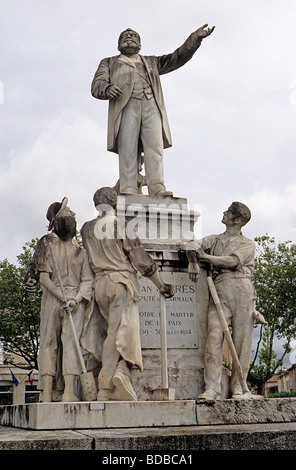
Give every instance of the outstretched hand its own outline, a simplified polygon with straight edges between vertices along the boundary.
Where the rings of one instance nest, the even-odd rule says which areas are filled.
[[[210,35],[214,31],[215,27],[214,25],[212,28],[208,28],[208,24],[206,24],[201,27],[197,29],[197,33],[198,37],[203,39],[204,38]]]

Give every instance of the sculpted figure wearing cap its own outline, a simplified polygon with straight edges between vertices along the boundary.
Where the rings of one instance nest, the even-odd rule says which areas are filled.
[[[46,402],[52,401],[53,391],[58,395],[63,390],[62,401],[76,401],[80,398],[75,394],[75,376],[81,375],[81,368],[74,345],[69,319],[64,309],[64,301],[51,253],[50,246],[54,255],[68,302],[78,338],[81,336],[85,317],[91,315],[93,307],[92,303],[93,275],[85,249],[78,244],[74,237],[76,233],[76,223],[75,214],[68,206],[68,199],[64,198],[61,202],[55,202],[49,206],[46,216],[49,222],[48,230],[52,232],[41,238],[38,244],[32,260],[27,270],[26,281],[27,290],[31,293],[39,280],[43,292],[40,315],[39,379],[38,388],[42,390],[41,401]]]
[[[191,34],[184,43],[172,53],[160,56],[143,56],[139,54],[141,47],[141,39],[139,34],[130,28],[122,32],[119,37],[118,44],[119,55],[102,59],[92,81],[91,90],[93,97],[102,100],[109,100],[107,150],[119,154],[120,194],[139,194],[138,179],[139,160],[144,152],[144,161],[146,181],[149,195],[158,197],[167,196],[173,196],[172,192],[167,191],[164,183],[163,158],[163,149],[172,146],[171,137],[164,101],[160,79],[160,75],[174,71],[189,61],[200,46],[203,39],[211,34],[215,28],[208,28],[206,24]]]
[[[254,318],[264,323],[264,318],[255,309],[256,293],[251,281],[254,265],[255,243],[242,234],[241,228],[248,223],[251,218],[251,213],[248,207],[240,202],[233,202],[223,214],[222,223],[226,225],[226,231],[218,235],[207,236],[200,240],[194,240],[188,243],[185,247],[189,264],[188,269],[189,277],[193,282],[197,282],[200,272],[199,262],[203,267],[205,263],[210,271],[228,324],[232,327],[233,340],[245,379],[248,373],[250,363],[252,343],[252,337]],[[205,392],[201,394],[199,398],[208,399],[216,399],[220,397],[221,391],[222,365],[222,353],[223,333],[214,303],[210,298],[208,309],[207,328],[207,339],[205,351]],[[243,394],[238,376],[234,371],[232,375],[230,389],[233,398],[248,398]]]

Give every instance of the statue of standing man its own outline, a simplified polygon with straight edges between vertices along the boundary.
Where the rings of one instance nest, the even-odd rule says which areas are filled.
[[[120,34],[118,42],[119,55],[102,59],[92,81],[91,92],[95,98],[109,101],[107,149],[119,154],[120,194],[140,194],[137,186],[139,161],[142,152],[144,152],[144,162],[146,179],[149,195],[158,197],[167,196],[173,196],[172,192],[166,190],[164,182],[163,159],[163,149],[172,146],[171,137],[160,80],[160,75],[174,71],[189,61],[200,46],[203,39],[213,33],[214,27],[208,29],[206,24],[191,34],[183,45],[170,54],[159,56],[141,56],[139,52],[141,48],[141,39],[139,34],[131,29],[127,29]]]

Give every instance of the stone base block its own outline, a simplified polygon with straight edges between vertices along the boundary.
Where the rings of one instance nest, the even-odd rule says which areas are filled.
[[[120,402],[86,402],[64,403],[37,403],[21,405],[10,405],[0,406],[0,425],[39,430],[126,428],[161,427],[170,427],[240,424],[279,423],[287,422],[296,423],[296,398],[283,398],[285,399],[235,400],[219,400],[201,403],[194,400]]]
[[[84,429],[107,428],[130,428],[160,426],[184,426],[196,424],[196,418],[195,401],[183,400],[178,401],[116,402],[86,402],[64,403],[40,403],[20,405],[9,405],[0,407],[0,424],[4,425],[30,429],[48,430],[53,429]]]
[[[175,389],[169,388],[161,388],[154,390],[154,394],[155,400],[159,401],[164,400],[174,400],[175,398]]]
[[[282,422],[296,422],[296,398],[268,399],[238,399],[216,400],[204,402],[197,402],[196,410],[197,416],[197,425],[236,424],[252,424],[259,423]]]

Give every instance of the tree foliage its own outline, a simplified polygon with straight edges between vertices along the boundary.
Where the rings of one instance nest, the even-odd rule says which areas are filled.
[[[11,264],[7,259],[0,261],[0,341],[2,345],[3,351],[6,357],[5,362],[22,368],[38,368],[39,329],[40,315],[41,293],[39,286],[35,294],[29,294],[25,291],[24,280],[26,271],[38,241],[33,239],[32,241],[26,243],[21,254],[17,257],[18,265]]]
[[[257,308],[264,316],[269,325],[260,327],[260,331],[259,338],[253,361],[250,368],[249,378],[258,385],[264,385],[267,380],[278,370],[282,367],[284,358],[291,349],[289,344],[292,338],[296,338],[296,245],[289,241],[282,243],[276,244],[274,238],[266,236],[254,238],[257,243],[257,252],[255,257],[254,282],[257,293]],[[275,353],[275,343],[277,339],[282,349],[279,355]]]

